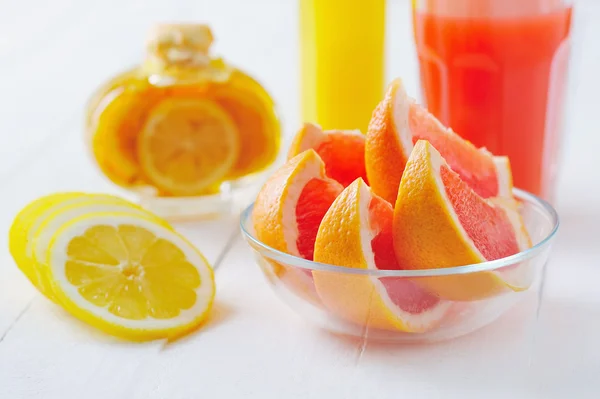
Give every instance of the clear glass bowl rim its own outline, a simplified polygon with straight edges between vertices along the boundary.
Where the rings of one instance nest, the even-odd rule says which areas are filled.
[[[358,269],[315,262],[287,254],[277,250],[261,242],[253,235],[250,223],[254,202],[241,213],[240,224],[242,233],[251,246],[259,250],[261,256],[265,256],[275,261],[291,266],[312,271],[319,271],[376,277],[424,277],[458,275],[486,271],[492,271],[526,261],[535,257],[549,247],[559,228],[559,218],[555,209],[546,201],[528,192],[514,188],[513,192],[515,197],[527,204],[535,206],[551,219],[553,226],[549,234],[537,244],[526,250],[504,258],[475,264],[445,268],[413,270],[394,270]]]

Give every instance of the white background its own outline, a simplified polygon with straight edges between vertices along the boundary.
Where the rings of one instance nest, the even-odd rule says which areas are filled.
[[[600,141],[600,43],[600,1],[583,0],[578,11],[577,31],[576,78],[572,93],[572,108],[564,145],[557,206],[563,223],[553,252],[536,339],[531,308],[511,313],[487,329],[453,342],[428,346],[385,346],[340,339],[309,326],[274,296],[238,235],[237,219],[179,226],[217,267],[218,296],[212,320],[199,332],[171,345],[160,342],[133,345],[107,337],[76,321],[36,293],[18,271],[3,243],[0,253],[0,398],[7,398],[322,398],[600,398],[600,239],[600,170],[598,166]],[[61,190],[82,190],[123,194],[102,177],[93,166],[82,143],[82,120],[85,100],[101,81],[140,60],[145,32],[153,22],[163,20],[209,21],[217,38],[216,51],[262,80],[279,104],[287,140],[299,124],[297,0],[118,0],[0,0],[0,241],[6,243],[9,224],[22,205],[43,194]],[[402,76],[413,94],[417,92],[417,72],[407,0],[389,0],[388,23],[389,77]]]

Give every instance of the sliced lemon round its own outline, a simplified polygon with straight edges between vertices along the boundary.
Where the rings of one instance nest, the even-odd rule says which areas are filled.
[[[87,214],[102,212],[119,212],[144,216],[151,219],[169,228],[168,223],[140,207],[123,199],[107,195],[88,195],[69,200],[50,208],[48,214],[39,220],[31,230],[29,235],[26,255],[30,263],[34,265],[40,280],[40,286],[54,298],[48,268],[45,264],[49,245],[54,234],[64,225],[72,220]]]
[[[54,201],[50,203],[46,203],[44,207],[39,209],[26,227],[25,244],[25,255],[27,260],[33,259],[34,249],[34,237],[42,231],[47,223],[52,221],[58,217],[64,212],[81,206],[97,204],[98,205],[120,205],[134,210],[138,209],[146,214],[151,215],[149,212],[145,211],[126,200],[119,197],[106,194],[75,194],[75,195],[63,197],[59,200]]]
[[[110,212],[89,214],[71,221],[58,230],[51,240],[46,261],[52,280],[53,289],[63,307],[76,317],[110,334],[134,340],[144,340],[176,337],[197,327],[207,317],[215,295],[215,285],[211,266],[197,249],[176,232],[144,216]]]
[[[138,138],[138,158],[145,177],[161,191],[174,195],[186,196],[203,194],[206,189],[224,179],[234,165],[239,156],[240,148],[239,132],[232,118],[219,105],[207,100],[180,98],[167,98],[152,109]]]
[[[38,219],[39,215],[44,213],[48,209],[57,203],[84,195],[83,193],[73,192],[46,195],[31,202],[20,211],[15,218],[9,230],[9,251],[13,257],[17,266],[37,289],[44,293],[43,288],[38,271],[27,255],[27,246],[31,229]]]

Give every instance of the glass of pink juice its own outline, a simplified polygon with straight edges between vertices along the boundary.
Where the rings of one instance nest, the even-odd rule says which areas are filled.
[[[557,165],[557,160],[564,113],[571,44],[572,1],[556,0],[413,0],[414,35],[419,59],[421,82],[425,102],[430,111],[456,132],[479,147],[485,147],[495,154],[509,156],[513,171],[514,185],[548,199],[553,197]]]

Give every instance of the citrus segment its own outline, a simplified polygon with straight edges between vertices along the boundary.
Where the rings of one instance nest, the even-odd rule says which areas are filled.
[[[323,141],[325,134],[319,125],[311,123],[305,123],[294,137],[288,151],[288,160],[309,149],[316,150]]]
[[[532,246],[532,242],[525,226],[524,220],[519,211],[520,207],[520,203],[513,198],[496,197],[489,199],[494,205],[502,209],[505,213],[514,230],[519,250],[522,251]],[[532,262],[528,261],[504,267],[493,271],[508,287],[514,291],[524,291],[530,287],[535,279],[536,269]]]
[[[296,135],[289,150],[288,159],[306,150],[311,149],[315,150],[325,163],[326,167],[326,172],[329,177],[337,181],[346,187],[359,177],[367,182],[367,175],[365,167],[365,137],[359,130],[336,130],[322,131],[320,127],[314,124],[306,123]]]
[[[259,240],[280,251],[296,256],[301,256],[299,248],[299,240],[304,251],[307,255],[311,246],[312,232],[317,230],[321,219],[335,198],[342,190],[341,185],[327,178],[323,162],[314,150],[307,150],[290,160],[279,169],[263,186],[257,197],[252,215],[254,227]]]
[[[500,198],[513,199],[513,185],[512,170],[509,158],[506,156],[493,156],[493,160],[496,171],[496,175],[498,180],[498,190],[495,196],[490,198]],[[480,151],[484,151],[483,149]]]
[[[327,178],[323,162],[314,150],[310,149],[291,159],[278,170],[271,177],[263,186],[257,197],[253,210],[252,219],[257,238],[262,242],[282,252],[312,260],[315,240],[321,220],[343,187],[333,180]],[[306,290],[307,285],[312,287],[312,277],[309,271],[284,266],[273,262],[271,265],[275,274],[294,292],[304,297],[309,293],[309,300],[317,303],[318,299],[313,294],[315,290]]]
[[[515,227],[516,219],[511,220],[505,208],[481,197],[449,167],[437,150],[428,141],[418,141],[408,161],[400,185],[394,213],[394,248],[398,261],[407,269],[433,269],[474,264],[510,256],[524,249],[529,241],[518,237],[526,232],[523,226]],[[457,300],[475,300],[495,295],[508,289],[508,284],[491,271],[466,274],[425,278],[420,280],[427,289],[446,299]]]
[[[474,244],[484,258],[488,260],[498,259],[519,252],[518,242],[512,225],[501,208],[487,205],[473,190],[469,190],[465,182],[446,165],[440,165],[439,172],[442,186],[451,207],[455,212],[458,222],[466,232],[468,237]],[[490,223],[486,221],[494,221]]]
[[[53,288],[61,304],[73,315],[111,334],[135,340],[143,340],[178,336],[198,326],[206,317],[213,301],[215,289],[212,269],[200,253],[190,244],[173,230],[142,216],[119,213],[93,213],[75,219],[56,232],[51,241],[47,259],[47,264],[53,277]]]
[[[314,270],[313,275],[317,291],[324,305],[334,314],[346,320],[364,327],[412,332],[423,332],[435,327],[445,317],[451,305],[426,292],[410,278],[386,277],[378,279],[370,276],[339,272],[319,271]],[[331,206],[320,225],[315,244],[314,261],[356,269],[372,269],[399,270],[400,266],[395,258],[392,240],[392,228],[393,210],[390,204],[372,193],[370,188],[359,178],[344,190]]]
[[[484,149],[478,149],[448,128],[444,127],[434,116],[408,96],[400,79],[396,79],[391,84],[383,100],[377,107],[370,122],[366,139],[365,154],[367,175],[374,191],[390,202],[395,203],[399,185],[408,159],[415,143],[421,139],[429,141],[442,155],[453,170],[476,192],[484,198],[499,196],[511,196],[512,180],[507,157],[496,161],[494,156]]]
[[[323,217],[336,197],[341,191],[340,185],[336,182],[329,179],[314,178],[308,182],[304,188],[303,188],[296,207],[296,214],[298,233],[297,244],[298,252],[301,257],[309,260],[313,260],[314,244],[320,223]]]
[[[218,105],[210,101],[189,99],[167,98],[152,109],[138,137],[137,152],[141,167],[146,178],[162,191],[174,195],[188,196],[201,194],[212,185],[221,181],[228,174],[238,158],[240,147],[239,133],[237,127],[229,115]]]
[[[103,173],[113,182],[123,187],[128,187],[142,182],[141,172],[136,151],[138,135],[141,130],[149,110],[159,99],[156,91],[143,86],[142,81],[136,81],[138,87],[132,86],[118,87],[107,94],[95,108],[94,114],[90,118],[90,145],[98,165]]]
[[[238,129],[241,151],[235,163],[227,175],[227,179],[234,179],[263,170],[275,161],[280,147],[280,124],[273,101],[263,87],[255,79],[234,68],[226,85],[215,85],[210,91],[209,96],[228,113]]]

